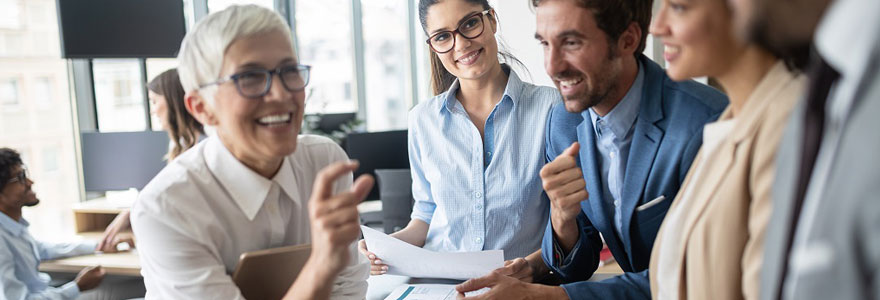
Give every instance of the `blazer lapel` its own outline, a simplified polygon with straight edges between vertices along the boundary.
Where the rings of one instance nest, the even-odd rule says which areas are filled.
[[[662,138],[665,132],[655,124],[664,118],[662,106],[663,97],[662,84],[664,80],[662,70],[652,62],[643,60],[641,65],[645,68],[645,85],[641,97],[639,115],[636,121],[631,147],[626,166],[623,187],[623,191],[621,196],[622,228],[623,234],[630,235],[632,217],[636,207],[643,195],[644,189]],[[625,245],[627,253],[631,253],[631,244],[627,238]]]
[[[597,166],[596,151],[596,143],[594,131],[591,122],[586,118],[577,128],[578,140],[581,144],[579,154],[581,167],[589,196],[588,201],[581,203],[583,209],[590,219],[594,227],[605,233],[607,228],[606,224],[607,216],[602,193],[600,172]]]
[[[735,158],[737,143],[727,141],[723,141],[714,152],[708,155],[701,149],[694,161],[685,181],[677,197],[691,197],[692,201],[686,209],[689,213],[682,214],[686,217],[682,226],[686,230],[680,233],[685,237],[680,240],[679,248],[684,248],[698,218],[697,218],[710,202],[720,185],[723,179],[729,174],[729,170],[733,165]],[[703,163],[712,163],[711,167],[698,170]],[[700,186],[694,186],[691,194],[686,195],[691,185],[696,183]],[[724,119],[729,112],[727,111],[718,119]],[[694,178],[696,172],[702,172],[698,178]],[[674,203],[682,201],[677,199]]]

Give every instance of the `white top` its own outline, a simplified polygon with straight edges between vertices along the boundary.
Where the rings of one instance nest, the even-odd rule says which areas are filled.
[[[132,210],[132,227],[137,238],[147,299],[244,299],[229,275],[233,272],[241,254],[245,252],[284,246],[310,243],[310,226],[307,205],[317,172],[331,163],[348,159],[341,148],[329,139],[315,136],[299,136],[297,150],[285,158],[279,171],[272,180],[266,179],[245,166],[230,153],[216,136],[211,136],[174,160],[157,175],[142,191]],[[339,274],[331,295],[335,299],[364,299],[369,268],[365,259],[360,259],[354,243],[350,246],[351,264]],[[353,182],[349,175],[337,181],[334,192],[348,190]]]
[[[660,254],[656,272],[657,272],[658,299],[679,299],[680,275],[681,260],[684,256],[680,253],[685,250],[679,246],[683,237],[680,233],[684,231],[683,227],[685,219],[682,215],[686,210],[691,208],[691,204],[694,200],[693,191],[697,185],[692,182],[685,189],[679,201],[683,202],[671,208],[664,219],[666,223],[663,228],[662,238],[657,246],[662,250]],[[703,133],[703,143],[699,151],[700,160],[695,162],[692,167],[694,171],[692,179],[701,178],[719,145],[730,135],[736,124],[736,118],[719,121],[705,125]]]
[[[835,254],[828,252],[830,248],[828,241],[812,240],[810,236],[821,202],[838,200],[833,198],[823,198],[825,189],[849,115],[855,102],[869,100],[857,98],[857,92],[867,70],[871,66],[870,59],[877,53],[880,43],[880,0],[838,0],[832,2],[819,24],[815,35],[814,44],[818,53],[823,57],[830,66],[840,73],[840,78],[833,84],[828,96],[825,110],[826,116],[822,139],[804,200],[790,255],[788,275],[784,280],[783,298],[792,300],[801,276],[831,268]]]

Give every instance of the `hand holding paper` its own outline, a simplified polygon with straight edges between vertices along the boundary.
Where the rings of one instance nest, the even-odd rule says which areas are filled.
[[[482,276],[498,268],[503,267],[503,250],[492,250],[476,252],[466,252],[444,253],[436,252],[417,247],[365,226],[361,226],[368,249],[382,259],[384,263],[388,265],[388,274],[424,278],[443,278],[464,280]]]

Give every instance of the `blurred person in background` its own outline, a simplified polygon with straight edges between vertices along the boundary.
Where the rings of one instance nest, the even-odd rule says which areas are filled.
[[[36,206],[40,201],[31,188],[34,183],[28,175],[19,153],[9,148],[0,148],[0,298],[12,300],[25,299],[77,299],[81,293],[98,287],[104,277],[104,271],[100,266],[83,269],[77,276],[75,280],[56,288],[49,285],[50,279],[48,275],[39,272],[38,268],[41,261],[95,253],[96,241],[86,241],[75,243],[49,243],[37,240],[28,233],[29,224],[22,216],[22,208]]]
[[[807,79],[788,67],[794,64],[793,58],[784,57],[758,45],[742,41],[733,30],[731,9],[725,0],[663,0],[651,26],[651,33],[664,43],[667,72],[674,81],[706,76],[716,79],[727,93],[730,104],[717,121],[706,125],[703,131],[703,144],[659,232],[652,252],[650,274],[653,299],[758,299],[765,235],[771,211],[771,190],[775,173],[775,161],[780,139],[793,107],[801,97]]]
[[[147,84],[150,103],[151,114],[160,120],[162,129],[167,132],[172,146],[165,157],[169,162],[205,138],[205,132],[202,125],[186,109],[184,101],[184,91],[176,68],[165,71],[158,75]],[[130,229],[130,210],[125,210],[118,215],[106,229],[98,245],[98,250],[106,252],[115,251],[115,245],[126,240],[133,248],[135,239],[128,230]]]
[[[880,162],[876,152],[880,147],[880,45],[880,0],[728,0],[734,9],[734,18],[737,29],[742,35],[779,53],[796,53],[813,48],[806,71],[810,81],[804,101],[795,109],[781,142],[773,191],[773,212],[767,234],[761,292],[761,299],[878,299],[880,295],[880,208],[879,194]]]

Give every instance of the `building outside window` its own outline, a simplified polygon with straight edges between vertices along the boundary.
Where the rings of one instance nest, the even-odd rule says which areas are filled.
[[[73,235],[73,222],[72,205],[79,201],[79,188],[73,125],[72,98],[69,92],[67,62],[61,58],[55,0],[0,0],[0,102],[8,103],[17,102],[18,110],[6,111],[0,107],[0,146],[16,149],[22,153],[24,162],[29,168],[29,175],[35,183],[32,187],[41,201],[40,205],[24,209],[24,216],[31,224],[29,230],[37,239],[62,240]]]
[[[94,75],[94,89],[99,131],[104,132],[141,131],[146,129],[146,116],[144,108],[146,102],[144,98],[143,85],[145,81],[141,74],[140,65],[137,59],[94,59],[92,63],[92,71]]]
[[[365,53],[366,107],[367,131],[381,131],[397,129],[405,129],[407,125],[407,113],[409,109],[408,92],[410,82],[407,77],[410,63],[409,58],[409,34],[407,16],[407,2],[398,0],[362,0],[363,25]]]
[[[299,52],[298,57],[301,63],[313,66],[310,77],[310,82],[306,90],[307,96],[305,113],[329,113],[352,112],[357,110],[357,103],[352,91],[354,78],[351,13],[351,0],[341,0],[304,1],[296,1],[295,17]]]

